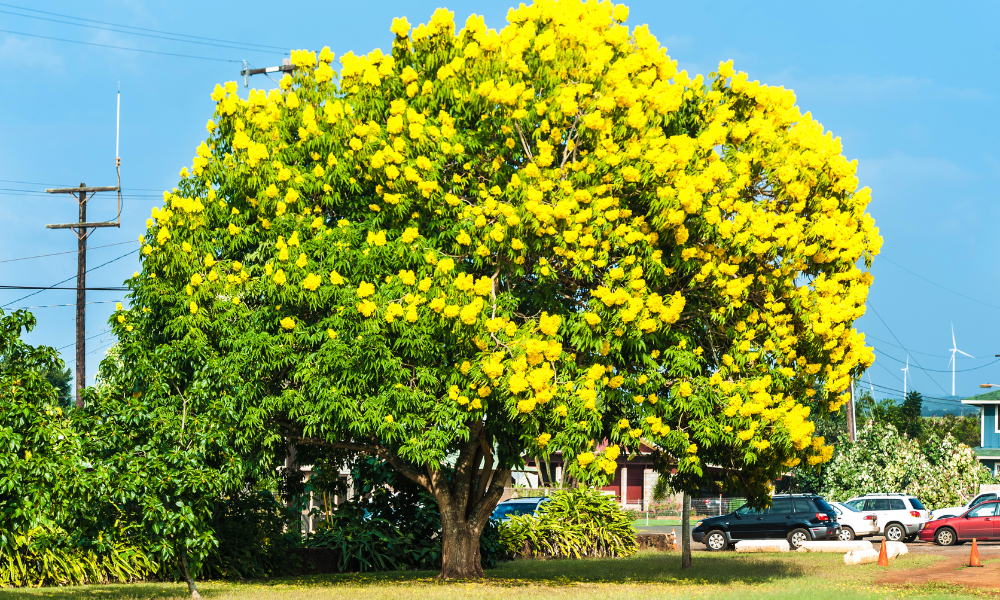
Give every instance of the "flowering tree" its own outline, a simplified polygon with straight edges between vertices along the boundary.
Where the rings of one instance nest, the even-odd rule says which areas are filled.
[[[793,93],[753,82],[726,63],[707,78],[681,73],[646,27],[627,28],[625,6],[548,0],[510,11],[507,26],[498,33],[474,15],[457,34],[452,13],[442,9],[413,31],[405,18],[392,21],[392,52],[342,56],[338,74],[330,51],[293,53],[294,72],[275,90],[238,97],[236,83],[216,87],[217,110],[192,165],[148,222],[143,271],[133,281],[133,306],[117,331],[154,345],[185,336],[207,341],[239,377],[245,432],[264,432],[271,444],[305,443],[378,455],[433,494],[442,512],[443,577],[481,575],[477,540],[513,469],[525,455],[562,451],[575,478],[600,482],[615,471],[615,457],[646,439],[677,459],[679,473],[697,479],[705,462],[723,465],[762,502],[772,478],[790,465],[828,460],[831,448],[814,436],[804,399],[816,396],[825,411],[839,408],[852,373],[873,357],[851,325],[862,312],[871,276],[856,265],[869,262],[881,243],[850,163],[841,155],[840,142],[795,107]],[[605,451],[593,451],[599,439],[611,440]]]
[[[856,444],[844,444],[845,448],[825,467],[824,494],[834,500],[845,500],[862,494],[882,492],[904,492],[918,497],[929,510],[963,504],[979,492],[979,485],[991,480],[990,471],[978,461],[974,450],[947,434],[943,438],[931,437],[921,446],[917,441],[900,434],[891,424],[874,421],[867,424],[859,433]]]

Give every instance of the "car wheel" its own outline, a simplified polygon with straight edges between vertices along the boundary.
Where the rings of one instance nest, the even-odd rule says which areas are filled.
[[[914,542],[918,539],[919,535],[920,534],[910,534],[912,535],[907,535],[904,540],[906,543],[910,543]]]
[[[853,541],[856,537],[854,531],[850,527],[842,526],[839,536],[840,541]]]
[[[724,533],[719,530],[712,530],[705,536],[704,543],[709,551],[721,551],[726,549],[728,545],[728,541]]]
[[[934,537],[935,543],[941,546],[950,546],[955,545],[957,538],[955,531],[947,527],[943,527],[938,529]]]
[[[807,530],[803,529],[795,529],[790,532],[787,539],[792,549],[798,549],[802,543],[810,540],[810,536]]]
[[[905,535],[905,530],[899,523],[890,523],[885,529],[884,538],[889,541],[902,541]]]

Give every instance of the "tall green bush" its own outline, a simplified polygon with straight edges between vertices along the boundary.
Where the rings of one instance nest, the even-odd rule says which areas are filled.
[[[901,492],[916,495],[929,510],[962,504],[978,492],[980,484],[992,480],[989,471],[978,460],[973,450],[949,435],[939,438],[932,436],[923,445],[900,434],[893,425],[882,422],[871,422],[859,430],[857,442],[852,445],[841,439],[841,449],[826,468],[823,493],[831,500],[844,500],[867,493],[886,492]]]
[[[551,558],[612,557],[632,555],[636,550],[635,528],[628,512],[620,508],[614,497],[593,489],[582,487],[558,491],[550,496],[551,500],[541,505],[537,515],[526,515],[514,516],[500,526],[501,542],[509,553]]]

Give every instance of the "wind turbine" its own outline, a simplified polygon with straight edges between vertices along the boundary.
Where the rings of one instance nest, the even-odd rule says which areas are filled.
[[[952,369],[952,396],[955,396],[955,369],[956,361],[955,356],[956,352],[971,358],[976,358],[971,355],[958,349],[955,339],[953,324],[952,325],[952,330],[953,346],[950,351],[952,355],[951,356],[950,362]]]
[[[908,364],[908,354],[906,360],[906,367],[900,370],[904,372],[903,388],[904,386],[903,392],[904,400],[907,393],[907,386]]]

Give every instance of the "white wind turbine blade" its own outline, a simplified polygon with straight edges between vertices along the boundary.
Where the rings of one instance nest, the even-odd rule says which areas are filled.
[[[970,358],[975,358],[975,357],[963,351],[956,349],[956,353],[957,352]]]

